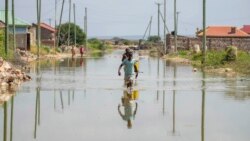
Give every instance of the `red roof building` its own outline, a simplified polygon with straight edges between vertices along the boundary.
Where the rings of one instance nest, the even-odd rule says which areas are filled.
[[[250,25],[244,25],[242,29],[241,27],[241,30],[249,34],[250,34]]]
[[[250,35],[245,32],[241,30],[236,27],[230,26],[208,26],[206,29],[206,36],[209,38],[250,38]],[[198,33],[198,37],[202,37],[203,36],[203,32],[202,31]]]

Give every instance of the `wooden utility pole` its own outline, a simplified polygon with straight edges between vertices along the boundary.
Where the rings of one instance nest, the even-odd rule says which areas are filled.
[[[16,34],[15,31],[16,33],[15,28],[15,2],[16,1],[12,0],[12,21],[13,35],[13,48],[15,52],[16,48]]]
[[[40,23],[41,17],[41,0],[37,0],[37,56],[39,60],[40,53],[41,39],[41,30],[40,26],[41,22]]]
[[[61,27],[62,17],[64,6],[65,0],[63,0],[62,5],[60,16],[59,24],[58,28],[58,30],[57,34],[58,32],[57,37],[57,48],[59,45],[60,37],[60,33]]]
[[[151,35],[151,31],[152,23],[152,17],[153,19],[152,15],[150,21],[149,33],[148,37],[152,36]]]
[[[88,36],[87,29],[87,9],[85,6],[85,11],[84,24],[84,30],[86,37],[85,38],[86,42],[85,40],[85,46],[87,50],[87,43],[88,39],[87,41]]]
[[[177,12],[176,8],[177,10],[177,4],[176,0],[174,0],[174,39],[175,47],[174,52],[177,53],[177,15],[176,10]]]
[[[57,22],[57,0],[55,0],[55,16],[54,14],[55,18],[55,23],[54,27],[56,30]],[[56,33],[55,31],[54,38],[54,53],[55,51],[57,38]]]
[[[9,19],[9,14],[8,10],[9,4],[8,0],[5,0],[5,53],[6,57],[8,54],[9,40],[9,22],[8,17]]]
[[[206,58],[206,0],[203,0],[203,34],[202,49],[202,59],[201,63],[204,64],[205,64]]]
[[[158,34],[157,34],[159,38],[160,36],[160,7],[161,3],[156,3],[156,4],[158,8]]]
[[[179,11],[175,14],[177,14],[177,20],[176,31],[177,36],[178,34],[178,28],[179,20],[179,16],[180,12]]]
[[[143,36],[143,41],[145,37],[148,30],[149,28],[150,30],[152,19],[152,15],[149,22],[149,23]],[[150,31],[149,29],[149,33],[150,35]]]
[[[164,55],[166,52],[166,47],[167,49],[166,44],[166,25],[165,27],[166,23],[166,0],[164,0]]]
[[[71,21],[71,0],[69,0],[69,19],[68,32],[68,46],[70,46],[70,31],[71,23],[70,25]]]
[[[164,25],[166,30],[168,34],[170,33],[168,28],[166,24]],[[161,12],[160,15],[162,19],[163,23],[164,22],[164,18]]]
[[[76,48],[76,20],[75,7],[75,3],[73,4],[74,16],[74,45]]]

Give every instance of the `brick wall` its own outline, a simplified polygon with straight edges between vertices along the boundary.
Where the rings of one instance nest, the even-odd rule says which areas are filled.
[[[250,38],[207,38],[207,45],[208,49],[217,50],[224,50],[227,46],[231,46],[232,45],[238,47],[239,51],[240,50],[250,51]],[[192,37],[178,36],[177,41],[177,46],[179,50],[187,50],[193,47],[194,47],[195,44],[198,44],[200,47],[201,49],[202,45],[202,38],[194,37]],[[167,49],[168,51],[171,50],[171,46],[173,49],[174,45],[174,36],[171,35],[167,35],[166,41],[167,43]]]

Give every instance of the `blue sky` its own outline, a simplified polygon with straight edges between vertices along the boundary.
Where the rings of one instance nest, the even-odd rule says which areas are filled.
[[[72,0],[72,3],[76,3],[76,12],[77,24],[83,27],[84,8],[88,7],[88,30],[89,36],[114,36],[143,35],[151,16],[153,16],[152,30],[152,34],[157,34],[157,7],[155,4],[156,0]],[[231,25],[240,27],[245,24],[250,24],[250,14],[249,10],[250,0],[207,0],[207,25]],[[202,0],[177,0],[177,11],[180,11],[179,18],[179,33],[183,35],[190,35],[195,34],[196,28],[202,28]],[[16,0],[16,15],[20,18],[30,22],[28,23],[36,22],[36,0]],[[42,0],[42,21],[49,23],[49,18],[54,19],[54,6],[55,0]],[[167,25],[171,31],[173,29],[173,0],[167,0]],[[69,0],[65,0],[65,5],[63,19],[65,23],[68,19],[69,5],[68,7]],[[4,10],[4,0],[0,0],[0,9]],[[62,0],[58,0],[58,18],[59,16],[59,10],[61,7]],[[163,13],[163,6],[160,7]],[[158,0],[158,1],[163,3],[163,0]],[[161,30],[161,34],[163,34],[163,30]],[[73,14],[72,16],[72,22],[73,20]]]

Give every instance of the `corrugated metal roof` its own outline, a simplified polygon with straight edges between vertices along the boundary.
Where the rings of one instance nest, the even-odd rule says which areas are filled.
[[[211,37],[250,37],[248,34],[241,30],[235,27],[231,26],[210,26],[206,28],[206,36]],[[198,36],[203,36],[203,32],[199,32]]]
[[[15,17],[15,25],[18,26],[29,26],[30,24],[29,23],[25,21]],[[4,24],[5,22],[5,11],[4,10],[0,10],[0,22],[1,20]],[[12,15],[10,11],[8,12],[9,16],[8,14],[9,20],[9,25],[12,25]]]

